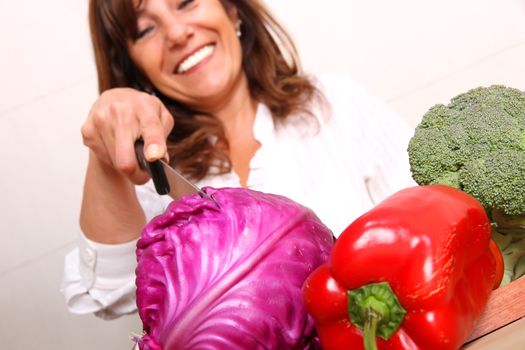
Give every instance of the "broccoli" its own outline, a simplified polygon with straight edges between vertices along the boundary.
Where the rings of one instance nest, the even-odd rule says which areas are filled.
[[[444,184],[458,188],[470,194],[481,202],[493,222],[493,235],[497,242],[511,242],[504,247],[511,247],[508,251],[511,257],[505,256],[506,251],[502,248],[505,258],[521,265],[525,262],[525,93],[519,90],[499,85],[475,88],[452,99],[448,105],[439,104],[429,109],[416,129],[408,147],[409,159],[413,178],[419,185]]]

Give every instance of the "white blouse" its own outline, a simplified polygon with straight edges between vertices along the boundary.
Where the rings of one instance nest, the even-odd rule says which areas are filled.
[[[413,130],[381,103],[369,95],[347,76],[323,76],[318,83],[330,105],[318,105],[312,109],[319,123],[312,123],[312,119],[293,116],[284,124],[274,125],[270,111],[265,105],[259,103],[254,124],[254,136],[261,145],[251,161],[247,188],[286,196],[312,209],[333,232],[336,237],[354,220],[387,196],[403,188],[415,185],[411,178],[406,149]],[[123,244],[109,245],[93,242],[80,233],[78,246],[65,257],[65,271],[61,289],[65,297],[68,308],[74,313],[94,313],[98,316],[108,319],[135,311],[135,241]],[[163,212],[172,199],[168,196],[158,196],[151,182],[136,188],[137,195],[148,220]],[[227,174],[208,177],[199,182],[197,186],[211,186],[216,188],[241,186],[238,177],[233,171]]]

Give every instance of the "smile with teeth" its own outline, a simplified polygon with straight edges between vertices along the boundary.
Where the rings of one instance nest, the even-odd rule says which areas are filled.
[[[200,63],[206,58],[212,54],[216,45],[211,44],[203,47],[188,57],[182,62],[177,66],[176,72],[180,74],[186,72]]]

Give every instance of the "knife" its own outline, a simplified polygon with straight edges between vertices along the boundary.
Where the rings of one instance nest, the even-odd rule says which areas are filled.
[[[214,197],[198,187],[190,181],[178,171],[169,165],[165,160],[161,159],[151,162],[147,161],[144,155],[144,143],[142,139],[140,139],[135,142],[135,151],[137,158],[140,167],[151,175],[155,188],[158,194],[163,195],[169,194],[174,200],[180,200],[185,195],[197,193],[201,198],[205,198],[212,201],[216,206],[220,208],[220,205]]]

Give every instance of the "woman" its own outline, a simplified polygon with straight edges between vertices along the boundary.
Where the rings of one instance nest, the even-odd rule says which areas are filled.
[[[292,41],[259,1],[247,0],[90,0],[90,22],[101,95],[94,104],[82,129],[83,140],[90,150],[80,220],[81,231],[79,247],[67,256],[63,291],[70,310],[79,313],[94,313],[107,319],[135,311],[134,292],[135,242],[147,220],[162,212],[172,198],[157,196],[147,176],[138,166],[133,147],[136,140],[143,137],[147,160],[165,158],[200,186],[227,187],[243,186],[266,192],[284,195],[313,209],[325,224],[337,235],[354,219],[387,195],[411,184],[405,147],[410,135],[399,120],[361,90],[350,80],[331,77],[316,81],[301,74]]]

